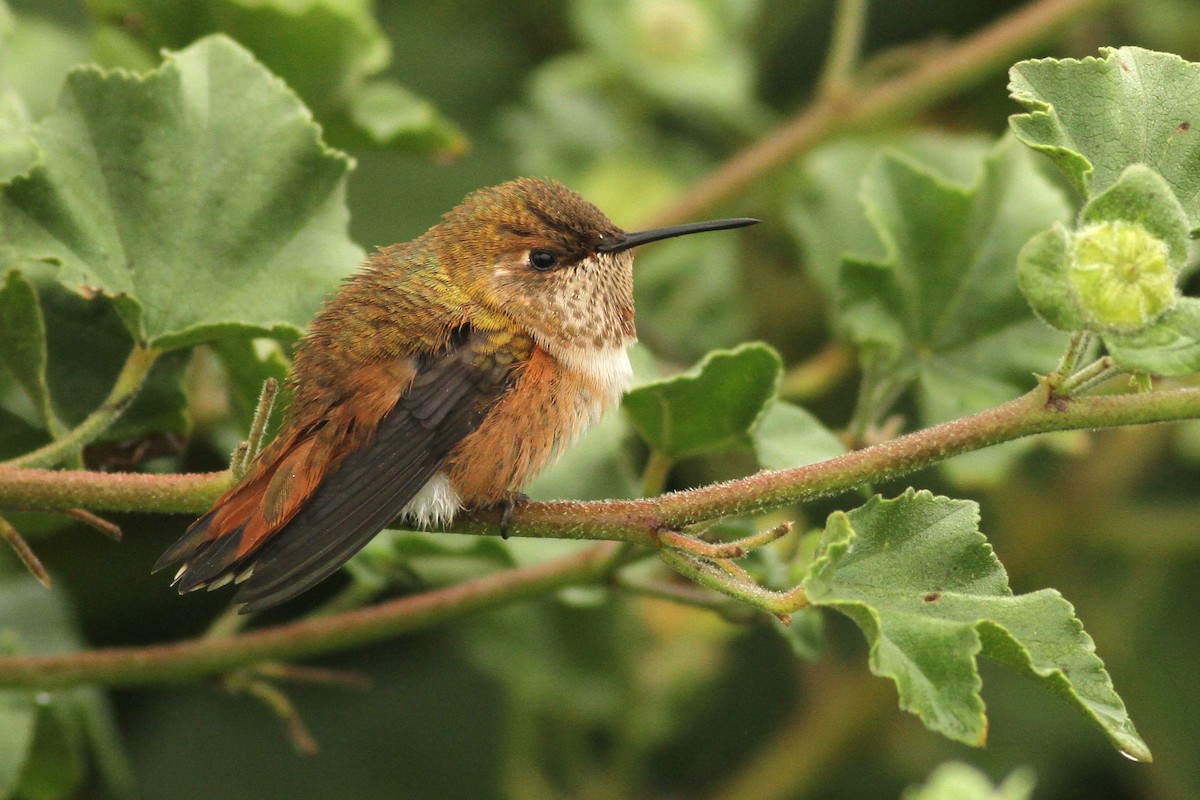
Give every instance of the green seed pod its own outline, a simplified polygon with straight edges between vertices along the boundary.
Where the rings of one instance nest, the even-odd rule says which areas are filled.
[[[1082,316],[1093,330],[1129,333],[1145,328],[1175,304],[1179,296],[1176,286],[1176,272],[1171,268],[1167,244],[1137,224],[1113,219],[1080,229],[1074,236],[1067,273],[1068,286]]]

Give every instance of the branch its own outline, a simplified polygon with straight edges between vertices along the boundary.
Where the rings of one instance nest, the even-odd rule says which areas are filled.
[[[207,509],[231,483],[230,471],[205,473],[157,474],[129,473],[106,473],[77,470],[53,470],[0,467],[0,508],[25,511],[62,511],[82,507],[95,511],[159,513],[199,513]]]
[[[1153,393],[1063,398],[1053,395],[1045,384],[1021,397],[991,409],[821,462],[782,471],[766,471],[744,478],[646,500],[532,503],[518,507],[511,516],[508,532],[511,536],[580,539],[606,539],[656,546],[659,532],[726,517],[744,515],[853,489],[863,484],[884,480],[937,464],[953,456],[1040,433],[1184,420],[1200,417],[1200,389],[1180,389]],[[498,514],[489,510],[465,514],[454,530],[476,534],[496,533]]]
[[[1006,404],[830,460],[790,470],[760,473],[743,479],[641,501],[530,503],[516,507],[510,525],[510,535],[586,539],[607,539],[656,546],[661,531],[725,516],[749,513],[833,493],[929,466],[961,453],[1039,433],[1200,418],[1200,389],[1181,389],[1154,393],[1065,399],[1054,396],[1045,383],[1033,391]],[[84,684],[124,685],[187,680],[262,661],[298,658],[358,646],[418,630],[467,613],[573,585],[600,582],[620,563],[622,548],[604,544],[571,556],[534,566],[504,571],[481,579],[375,606],[232,636],[139,648],[116,648],[62,656],[0,656],[0,687],[56,688]],[[495,534],[499,511],[478,511],[466,515],[458,530]],[[113,479],[186,477],[194,488],[202,478],[223,486],[228,473],[204,476],[129,476],[93,475],[97,482]],[[40,473],[50,479],[71,477],[74,473],[0,469],[0,505],[5,505],[11,489],[4,479],[9,472]],[[86,496],[65,497],[65,508],[89,504]]]
[[[606,544],[538,565],[508,570],[468,582],[340,614],[304,620],[224,638],[207,637],[178,643],[137,648],[113,648],[60,656],[0,656],[0,686],[52,689],[86,684],[129,685],[186,681],[265,661],[288,660],[351,648],[427,628],[444,620],[576,584],[594,583],[607,573],[617,546]]]
[[[903,74],[857,94],[840,91],[828,92],[766,137],[747,146],[690,189],[679,202],[650,219],[645,227],[656,227],[693,220],[729,200],[748,185],[780,169],[797,156],[846,131],[894,117],[913,117],[999,68],[1004,68],[1038,42],[1048,38],[1070,20],[1104,5],[1108,0],[1038,0],[1021,8]]]

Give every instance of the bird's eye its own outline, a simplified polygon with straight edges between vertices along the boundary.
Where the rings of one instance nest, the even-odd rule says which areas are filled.
[[[529,255],[529,263],[536,271],[548,271],[552,269],[556,266],[558,259],[555,253],[548,250],[540,249],[533,249]]]

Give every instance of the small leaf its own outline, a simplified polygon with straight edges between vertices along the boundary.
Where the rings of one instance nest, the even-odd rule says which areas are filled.
[[[1060,223],[1056,223],[1053,227],[1032,237],[1021,250],[1018,257],[1018,282],[1021,290],[1034,312],[1050,326],[1062,331],[1083,330],[1084,322],[1076,303],[1069,290],[1067,275],[1072,245],[1072,234]]]
[[[43,157],[29,174],[9,182],[0,198],[0,223],[6,228],[8,259],[53,261],[60,265],[59,280],[70,289],[111,295],[126,325],[137,341],[164,348],[194,344],[232,332],[293,335],[308,321],[327,291],[363,254],[347,237],[343,187],[350,160],[320,143],[318,128],[296,97],[231,40],[217,35],[169,56],[161,68],[142,78],[85,67],[70,74],[57,109],[36,130]]]
[[[770,404],[752,433],[752,441],[759,465],[765,469],[779,470],[806,465],[833,458],[846,452],[845,444],[809,412],[786,401],[777,401]]]
[[[824,649],[824,619],[816,608],[806,607],[792,613],[789,624],[785,625],[777,618],[771,617],[771,627],[778,632],[791,647],[794,654],[799,658],[807,662],[814,663],[819,660]]]
[[[1032,796],[1035,782],[1032,770],[1022,769],[1015,771],[998,786],[994,786],[986,775],[976,768],[962,762],[948,762],[937,767],[923,786],[909,788],[903,793],[902,800],[1029,800]]]
[[[364,84],[349,99],[348,113],[350,121],[376,145],[393,147],[407,152],[453,158],[463,155],[468,148],[468,139],[454,124],[442,117],[430,102],[420,97],[395,81],[377,80]]]
[[[1187,215],[1171,188],[1157,172],[1143,164],[1133,164],[1123,171],[1115,183],[1089,201],[1080,214],[1080,226],[1096,223],[1120,221],[1134,223],[1167,244],[1172,265],[1178,270],[1188,258],[1189,244],[1189,227]]]
[[[855,511],[830,515],[822,542],[822,551],[803,584],[813,605],[833,607],[855,620],[871,644],[871,671],[896,681],[901,707],[918,715],[927,727],[953,739],[977,746],[984,744],[987,728],[976,660],[981,653],[1029,677],[1062,698],[1101,728],[1121,752],[1139,760],[1150,760],[1150,752],[1137,733],[1101,662],[1069,603],[1053,589],[1013,596],[1004,570],[978,529],[978,507],[973,503],[910,490],[890,501],[877,496]]]
[[[903,135],[869,139],[842,139],[813,151],[803,161],[786,220],[800,239],[804,251],[806,270],[829,296],[836,294],[842,261],[848,258],[863,261],[885,261],[888,255],[883,242],[866,213],[860,190],[865,175],[883,151],[896,153],[931,171],[948,183],[970,186],[978,181],[980,168],[992,143],[982,136],[952,135],[921,131]]]
[[[44,428],[57,436],[64,428],[54,412],[46,377],[47,353],[45,322],[36,290],[31,282],[17,271],[9,271],[5,285],[0,290],[0,361],[7,366],[36,408]]]
[[[133,345],[130,336],[112,303],[103,297],[85,299],[54,284],[42,286],[41,301],[47,325],[48,351],[47,379],[57,412],[68,427],[78,424],[104,402]],[[187,433],[190,428],[187,412],[187,397],[183,389],[184,374],[190,361],[190,352],[169,353],[158,359],[133,402],[100,439],[109,442],[135,438],[150,433]]]
[[[1048,156],[1061,167],[1085,199],[1108,189],[1130,164],[1141,163],[1160,173],[1187,211],[1193,228],[1200,220],[1200,130],[1200,99],[1193,90],[1200,80],[1200,66],[1176,56],[1133,47],[1101,48],[1103,58],[1030,60],[1020,62],[1010,69],[1010,96],[1030,111],[1010,117],[1010,124],[1021,141]]]
[[[31,750],[37,713],[33,691],[8,690],[0,693],[0,797],[12,797],[24,766]]]
[[[95,687],[83,687],[43,695],[34,695],[37,719],[34,737],[21,768],[19,797],[72,797],[90,757],[110,795],[129,796],[133,793],[131,771],[117,732],[108,698]],[[81,641],[63,591],[47,592],[27,577],[0,577],[0,641],[12,643],[10,649],[20,654],[52,655],[79,651]]]
[[[750,343],[731,350],[712,352],[690,370],[677,376],[641,386],[625,396],[623,406],[634,426],[653,449],[666,456],[676,459],[746,445],[754,428],[777,391],[781,367],[779,356],[767,345]]]
[[[753,59],[745,41],[757,15],[758,3],[741,0],[675,0],[647,2],[607,2],[603,0],[580,0],[571,5],[576,30],[625,79],[660,101],[685,109],[697,109],[731,115],[737,112],[747,113],[752,97]]]
[[[1116,364],[1127,369],[1165,376],[1184,376],[1200,371],[1200,298],[1181,298],[1172,308],[1150,326],[1138,332],[1129,334],[1103,334],[1105,345]]]

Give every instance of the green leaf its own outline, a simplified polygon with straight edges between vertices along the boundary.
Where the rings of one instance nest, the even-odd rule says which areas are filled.
[[[364,0],[192,0],[188,4],[164,3],[159,0],[86,0],[91,14],[120,28],[129,18],[138,20],[137,33],[149,49],[182,48],[198,38],[221,30],[255,52],[273,72],[281,76],[314,107],[325,108],[364,78],[385,68],[390,60],[390,46],[371,13],[372,3]]]
[[[994,786],[986,775],[976,768],[962,762],[948,762],[937,767],[923,786],[908,788],[903,795],[903,800],[1029,800],[1032,796],[1035,782],[1031,769],[1021,769],[1014,772],[998,786]]]
[[[778,355],[767,345],[752,343],[730,350],[712,352],[686,373],[635,388],[624,397],[623,407],[635,428],[655,451],[674,459],[747,445],[755,427],[776,394],[782,365]]]
[[[53,104],[62,80],[72,66],[88,60],[88,46],[85,38],[40,16],[16,15],[11,29],[4,32],[0,50],[0,75],[20,104],[20,117],[26,123],[39,118],[49,111]]]
[[[32,748],[37,712],[33,691],[0,691],[0,797],[12,797],[23,767]]]
[[[759,2],[743,0],[659,0],[652,2],[577,0],[571,4],[572,20],[580,35],[626,80],[658,100],[681,108],[716,112],[732,117],[736,112],[746,113],[751,107],[753,81],[753,59],[745,41],[758,15]]]
[[[1105,346],[1117,365],[1127,369],[1165,376],[1184,376],[1200,371],[1200,299],[1185,297],[1150,326],[1136,333],[1126,334],[1107,333],[1103,335]]]
[[[976,657],[981,653],[1043,685],[1099,726],[1119,750],[1134,759],[1150,760],[1150,752],[1137,733],[1095,649],[1069,603],[1053,589],[1013,596],[1004,570],[978,528],[978,505],[911,490],[892,500],[876,497],[855,511],[832,513],[827,523],[820,554],[803,583],[812,604],[835,608],[853,619],[864,632],[871,646],[870,663],[873,673],[893,679],[899,691],[901,707],[918,715],[927,727],[957,741],[977,746],[985,743],[987,728]]]
[[[1020,249],[1031,236],[1067,216],[1068,210],[1060,193],[1039,175],[1030,157],[1010,139],[1003,139],[983,160],[978,182],[966,187],[948,183],[928,168],[892,154],[877,159],[863,179],[863,196],[868,214],[889,256],[885,261],[845,260],[841,276],[840,321],[850,340],[864,348],[862,357],[883,363],[881,382],[901,387],[916,380],[921,422],[927,426],[998,404],[1019,394],[1029,385],[1032,371],[1046,371],[1061,351],[1063,337],[1031,323],[1030,311],[1018,288],[1014,266]],[[994,455],[987,470],[962,467],[970,462],[958,458],[947,464],[952,473],[971,480],[996,479],[1015,454],[1033,444],[1023,441]],[[1023,344],[1021,350],[1012,350],[1014,340]]]
[[[389,80],[374,80],[364,84],[350,97],[347,110],[349,121],[375,145],[395,147],[406,152],[449,158],[459,157],[467,151],[469,143],[462,131],[439,114],[433,104],[396,82]]]
[[[125,30],[125,20],[138,19],[137,34],[150,53],[164,47],[181,48],[205,34],[225,33],[252,51],[268,68],[285,80],[315,112],[326,126],[328,138],[341,146],[383,146],[414,153],[453,157],[465,152],[467,141],[460,131],[427,103],[393,81],[372,79],[391,62],[391,45],[373,14],[375,4],[369,0],[199,0],[184,5],[153,0],[88,0],[93,14],[112,23],[110,30]]]
[[[213,19],[213,30],[226,32],[259,56],[271,70],[282,77],[319,113],[329,107],[338,105],[368,77],[385,68],[391,60],[390,44],[371,13],[373,3],[362,0],[215,0],[207,4]]]
[[[1062,331],[1082,330],[1086,324],[1069,289],[1067,274],[1073,241],[1072,233],[1060,223],[1056,223],[1053,227],[1031,238],[1018,255],[1018,285],[1035,313],[1050,326]]]
[[[17,271],[9,271],[4,287],[0,289],[0,361],[6,365],[31,400],[45,429],[56,435],[64,430],[54,410],[46,377],[47,356],[46,329],[36,290],[31,282]]]
[[[764,469],[781,470],[810,464],[836,457],[846,452],[845,444],[809,412],[786,401],[776,401],[769,405],[750,435],[759,465]]]
[[[87,768],[83,742],[77,720],[60,706],[56,708],[47,708],[37,716],[33,741],[28,758],[21,773],[17,796],[44,800],[64,800],[78,795],[85,779]]]
[[[350,160],[320,143],[319,130],[298,100],[237,44],[218,35],[168,57],[161,68],[143,77],[85,67],[70,74],[57,109],[36,130],[43,157],[29,174],[9,182],[0,198],[0,221],[7,233],[5,257],[16,260],[50,259],[60,265],[59,280],[70,289],[83,287],[110,295],[135,339],[162,348],[186,346],[234,332],[294,336],[311,317],[328,289],[363,256],[346,236],[345,179]]]
[[[975,135],[952,135],[919,131],[902,135],[867,139],[840,140],[815,150],[802,161],[797,188],[790,194],[786,220],[802,243],[807,271],[826,294],[836,295],[842,260],[848,258],[869,261],[884,261],[888,255],[880,236],[866,213],[860,188],[865,175],[883,151],[900,154],[951,184],[972,185],[978,181],[982,162],[991,146],[991,140]]]
[[[1134,223],[1167,244],[1172,266],[1178,271],[1188,258],[1190,240],[1187,214],[1168,184],[1157,172],[1143,164],[1133,164],[1123,171],[1115,183],[1091,199],[1080,213],[1080,224],[1120,221]]]
[[[811,663],[818,661],[824,651],[824,626],[823,617],[816,608],[807,607],[792,613],[789,624],[785,625],[773,616],[770,623],[773,629],[777,631],[791,647],[793,652],[798,658]]]
[[[132,796],[132,774],[122,747],[107,697],[92,686],[42,695],[33,694],[37,717],[33,739],[22,763],[18,762],[21,797],[73,797],[84,776],[87,763],[92,760],[110,795]],[[48,592],[28,576],[9,576],[0,577],[0,640],[9,642],[15,653],[49,655],[73,652],[81,649],[81,641],[66,599],[61,590]]]
[[[1200,122],[1200,99],[1193,90],[1200,80],[1200,66],[1175,56],[1134,47],[1102,48],[1103,58],[1030,60],[1017,63],[1010,71],[1009,92],[1015,100],[1030,111],[1010,117],[1011,126],[1023,143],[1049,156],[1067,175],[1085,199],[1111,186],[1129,165],[1141,162],[1159,173],[1177,195],[1195,227],[1200,219],[1200,139],[1195,125]]]

